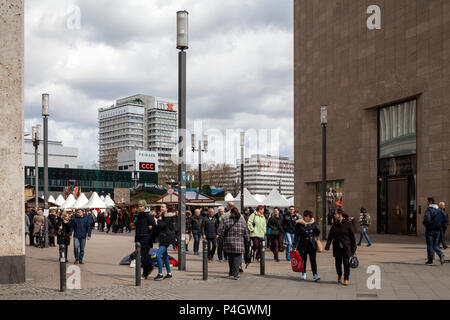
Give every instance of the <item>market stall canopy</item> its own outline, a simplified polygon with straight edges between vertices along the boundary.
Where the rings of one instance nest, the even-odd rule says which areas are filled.
[[[255,196],[254,194],[254,197],[257,201],[262,202],[267,198],[263,195],[256,194]]]
[[[94,192],[89,200],[86,204],[81,207],[81,209],[105,209],[107,208],[106,204],[102,201],[96,192]]]
[[[105,199],[106,198],[102,195],[101,194],[100,198],[103,202]]]
[[[65,201],[64,197],[60,194],[57,198],[55,202],[58,206],[62,206],[63,205]]]
[[[215,206],[215,200],[212,198],[198,192],[192,191],[186,191],[186,205],[193,205],[198,206],[207,204],[207,205]],[[152,203],[153,204],[159,204],[166,203],[172,205],[178,205],[178,194],[171,189],[167,193]]]
[[[273,189],[269,195],[267,197],[262,203],[264,205],[268,207],[277,207],[284,208],[289,207],[289,204],[287,200],[279,193],[277,189]]]
[[[35,204],[35,197],[33,197],[26,201],[26,205],[27,209],[30,208],[34,208]],[[45,203],[44,199],[42,198],[38,198],[38,200],[39,208],[43,208]],[[50,208],[54,208],[61,207],[57,204],[49,201],[48,203],[49,207]]]
[[[84,193],[82,193],[78,198],[74,204],[72,206],[73,209],[79,209],[83,207],[88,201],[88,200]]]
[[[74,194],[70,194],[67,198],[65,202],[64,202],[62,206],[61,204],[61,209],[67,209],[72,208],[73,205],[76,201],[73,195]]]
[[[292,197],[288,199],[288,205],[290,206],[294,206],[295,201],[294,197]]]
[[[108,208],[111,208],[115,206],[115,202],[113,201],[109,195],[107,195],[104,199],[103,201]]]
[[[51,203],[56,203],[56,201],[52,195],[50,195],[48,199],[48,202]]]
[[[230,194],[232,193],[228,193],[225,197],[224,201],[231,202],[229,201],[234,201],[234,197]]]
[[[244,207],[256,207],[259,205],[261,205],[261,202],[256,199],[255,198],[249,191],[247,188],[244,188]],[[240,206],[241,194],[240,192],[236,197],[234,203],[235,201],[235,205],[239,207]]]

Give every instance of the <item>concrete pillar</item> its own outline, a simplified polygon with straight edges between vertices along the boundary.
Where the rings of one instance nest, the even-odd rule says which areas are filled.
[[[0,175],[1,179],[0,186],[0,284],[25,283],[25,231],[24,208],[24,171],[23,138],[24,126],[23,90],[24,32],[24,0],[1,0],[0,5],[0,114],[1,118],[0,133]]]

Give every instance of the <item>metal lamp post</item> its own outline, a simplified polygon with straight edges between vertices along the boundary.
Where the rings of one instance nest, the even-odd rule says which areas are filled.
[[[39,187],[39,183],[38,176],[39,178],[38,169],[39,169],[38,162],[38,149],[41,138],[41,125],[37,125],[37,126],[32,127],[32,135],[33,145],[35,149],[35,207],[38,208],[39,206],[39,199],[38,195]]]
[[[45,200],[44,210],[48,211],[49,207],[48,202],[48,127],[49,107],[49,94],[42,94],[42,113],[44,124],[44,202]],[[48,248],[49,244],[48,229],[48,214],[45,217],[45,248]]]
[[[241,180],[240,178],[241,185],[240,190],[241,188],[241,214],[244,214],[244,154],[245,136],[245,132],[241,132],[240,135],[241,156]]]
[[[178,142],[179,148],[179,162],[178,167],[179,193],[178,202],[179,214],[177,220],[180,228],[178,238],[178,249],[179,271],[186,270],[186,254],[185,250],[186,224],[186,158],[185,150],[186,146],[186,50],[189,48],[188,43],[188,19],[189,13],[186,11],[177,11],[177,49],[179,49],[179,84],[178,101],[179,109],[178,113],[179,119],[179,138]]]
[[[322,136],[322,239],[325,240],[327,239],[326,230],[327,215],[326,200],[326,185],[327,179],[326,174],[327,176],[326,165],[326,145],[327,113],[327,106],[323,105],[321,108],[321,114]]]
[[[191,142],[192,146],[192,152],[197,152],[198,150],[199,156],[199,167],[198,172],[199,170],[199,180],[198,182],[199,192],[201,192],[202,186],[202,170],[201,163],[202,165],[202,160],[201,156],[202,152],[208,152],[208,137],[205,135],[203,138],[203,148],[202,146],[202,142],[200,139],[198,142],[198,148],[195,148],[196,138],[195,134],[192,134],[192,138]]]

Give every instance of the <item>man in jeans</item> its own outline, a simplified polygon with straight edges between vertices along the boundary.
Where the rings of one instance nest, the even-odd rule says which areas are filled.
[[[218,227],[219,223],[215,217],[215,213],[213,208],[208,209],[208,216],[204,218],[202,229],[203,239],[206,239],[208,243],[208,259],[210,262],[214,262],[214,255],[216,250],[216,246],[218,235]]]
[[[89,241],[91,237],[91,225],[88,216],[84,214],[83,210],[78,209],[76,214],[73,218],[73,223],[71,224],[71,228],[69,234],[71,240],[73,234],[74,252],[75,260],[75,264],[83,264],[84,250],[86,243],[86,237]]]
[[[286,245],[286,260],[290,262],[290,253],[293,249],[293,247],[292,246],[295,234],[296,222],[300,217],[295,211],[295,207],[291,206],[288,213],[284,214],[283,219],[283,229],[285,233],[284,238],[284,242]]]
[[[198,250],[199,252],[199,247],[200,241],[202,234],[202,228],[203,218],[201,215],[201,210],[197,208],[194,212],[194,216],[191,217],[189,222],[191,226],[192,233],[194,238],[194,255],[199,255]]]
[[[426,231],[427,252],[428,258],[426,264],[429,265],[433,264],[434,256],[435,251],[440,259],[440,263],[443,264],[445,263],[445,257],[439,247],[439,243],[440,239],[441,231],[447,224],[446,217],[442,210],[435,204],[434,198],[430,197],[427,202],[428,206],[427,210],[425,211],[423,223],[425,225]]]
[[[440,243],[442,243],[442,246],[445,251],[448,247],[446,243],[446,238],[445,240],[447,228],[449,224],[448,214],[446,212],[446,206],[445,202],[440,202],[439,204],[439,208],[444,214],[446,218],[447,223],[446,223],[445,227],[441,230]]]

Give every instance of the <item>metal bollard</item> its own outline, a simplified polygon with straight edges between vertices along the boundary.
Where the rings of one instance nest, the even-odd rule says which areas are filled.
[[[208,280],[208,242],[205,238],[203,241],[203,280]]]
[[[65,254],[65,246],[64,244],[60,244],[59,249],[60,273],[60,292],[66,292],[66,258],[67,258]]]
[[[261,239],[260,246],[261,253],[260,262],[260,275],[265,275],[265,239]]]
[[[135,245],[136,249],[135,251],[136,259],[135,273],[136,281],[136,286],[141,286],[141,244],[138,242],[137,241]]]

